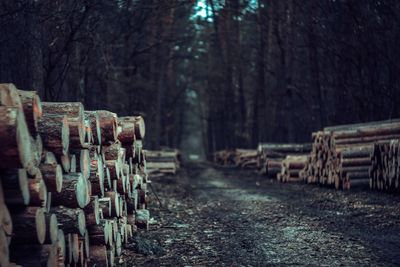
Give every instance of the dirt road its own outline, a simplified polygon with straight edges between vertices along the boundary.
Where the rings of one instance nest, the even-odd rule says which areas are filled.
[[[247,171],[214,168],[208,164],[187,166],[178,176],[157,178],[153,179],[153,186],[162,202],[161,209],[153,196],[150,208],[154,220],[150,231],[137,233],[125,256],[128,266],[262,266],[395,266],[400,264],[400,197],[386,194],[359,191],[353,192],[343,192],[311,185],[293,184],[280,184]]]

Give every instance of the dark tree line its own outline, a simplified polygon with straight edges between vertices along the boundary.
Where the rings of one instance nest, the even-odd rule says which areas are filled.
[[[207,105],[204,122],[208,131],[207,146],[210,151],[228,147],[254,147],[259,141],[280,142],[296,142],[309,141],[311,132],[328,125],[392,118],[400,115],[400,88],[398,78],[400,48],[397,43],[400,36],[400,2],[373,0],[360,1],[340,0],[307,0],[302,1],[288,0],[227,1],[207,0],[211,19],[203,22],[204,29],[198,40],[206,42],[204,51],[196,69],[207,69],[206,79],[197,79],[199,88],[205,89],[204,98]]]
[[[400,68],[400,2],[395,0],[368,0],[362,1],[340,0],[88,0],[0,0],[0,82],[13,82],[20,88],[37,90],[45,101],[82,101],[87,109],[108,109],[122,115],[134,113],[144,115],[148,129],[147,146],[179,146],[188,133],[184,128],[192,120],[200,120],[204,146],[208,152],[224,148],[253,147],[260,141],[277,142],[296,142],[309,141],[311,132],[329,125],[400,117]],[[198,107],[190,112],[192,118],[186,115],[196,102]],[[205,8],[199,16],[200,5]]]
[[[148,128],[148,139],[151,146],[167,145],[179,147],[180,139],[184,89],[188,83],[178,73],[185,59],[189,57],[186,47],[191,41],[185,28],[192,11],[193,3],[187,0],[171,0],[167,1],[147,0],[27,0],[0,0],[0,82],[14,82],[19,88],[38,90],[43,100],[50,101],[82,101],[87,109],[108,109],[122,115],[135,113],[145,116]]]

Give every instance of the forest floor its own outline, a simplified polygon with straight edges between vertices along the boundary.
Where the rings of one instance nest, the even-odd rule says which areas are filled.
[[[127,266],[287,266],[293,265],[304,266],[396,266],[400,264],[400,197],[376,192],[358,191],[343,192],[314,185],[296,184],[281,184],[252,172],[233,169],[226,169],[214,167],[208,164],[187,165],[177,176],[166,176],[152,179],[152,184],[162,203],[161,209],[155,198],[151,197],[150,209],[153,220],[149,232],[139,231],[127,248],[124,256]]]

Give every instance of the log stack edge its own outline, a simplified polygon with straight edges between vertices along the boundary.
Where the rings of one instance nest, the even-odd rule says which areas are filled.
[[[121,255],[124,245],[138,228],[148,229],[149,213],[147,209],[147,187],[148,179],[142,147],[142,143],[145,133],[145,125],[142,117],[134,116],[118,118],[116,114],[107,110],[93,111],[86,111],[80,102],[41,102],[35,91],[20,91],[12,84],[0,84],[0,138],[2,145],[0,153],[0,266],[114,266]]]

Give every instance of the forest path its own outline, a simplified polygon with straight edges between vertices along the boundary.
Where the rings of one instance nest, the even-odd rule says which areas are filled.
[[[153,199],[150,209],[156,222],[148,232],[138,234],[131,245],[132,249],[127,255],[129,266],[137,265],[144,266],[174,265],[181,266],[287,266],[291,265],[308,266],[394,266],[400,262],[400,198],[395,196],[362,192],[351,193],[336,191],[309,185],[280,184],[252,173],[237,170],[216,168],[205,164],[189,166],[176,177],[161,177],[153,180],[153,185],[163,204],[162,208],[157,207],[157,202]]]

